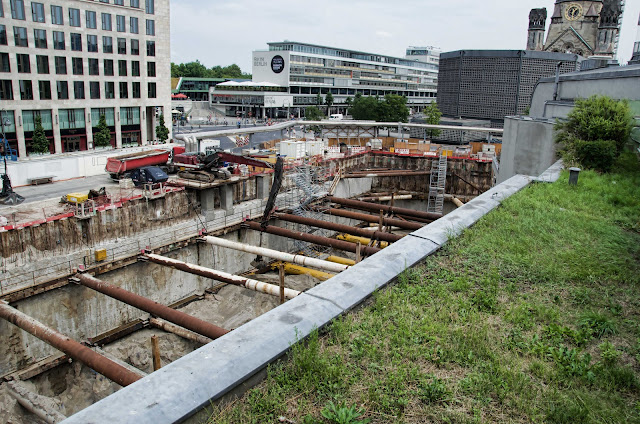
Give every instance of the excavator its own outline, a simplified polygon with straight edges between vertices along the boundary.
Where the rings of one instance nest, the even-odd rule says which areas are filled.
[[[199,153],[185,153],[173,156],[173,166],[180,169],[177,174],[180,178],[210,183],[217,179],[227,180],[231,177],[234,164],[238,165],[242,164],[262,168],[273,169],[273,165],[263,161],[222,151],[218,151],[209,154]]]

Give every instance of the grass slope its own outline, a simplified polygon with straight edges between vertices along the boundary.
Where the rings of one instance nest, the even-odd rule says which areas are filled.
[[[376,294],[367,306],[334,322],[328,330],[292,347],[290,358],[270,367],[267,379],[234,403],[213,407],[210,423],[273,423],[281,416],[298,423],[422,423],[426,422],[445,423],[640,423],[640,173],[636,159],[625,155],[614,174],[581,173],[578,187],[568,187],[566,173],[555,185],[535,184],[512,198],[419,267],[406,271],[396,284]]]

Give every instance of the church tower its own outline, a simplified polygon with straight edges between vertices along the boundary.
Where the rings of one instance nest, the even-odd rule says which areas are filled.
[[[578,0],[556,0],[547,39],[544,47],[545,51],[579,54],[585,57],[593,55],[598,48],[597,39],[600,22],[600,13],[603,8],[603,0],[582,1]]]
[[[600,15],[600,20],[598,29],[596,55],[603,56],[615,57],[617,52],[620,23],[623,11],[623,0],[605,0]]]
[[[547,12],[546,8],[542,8],[538,9],[532,9],[529,16],[529,28],[527,46],[527,50],[542,51],[544,48],[544,39],[546,26]]]

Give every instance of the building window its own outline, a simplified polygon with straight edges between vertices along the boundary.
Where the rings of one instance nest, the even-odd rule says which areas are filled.
[[[154,20],[146,20],[146,35],[156,36],[155,35],[155,24]]]
[[[154,14],[154,6],[155,1],[153,0],[145,0],[145,12],[148,14]]]
[[[85,128],[85,109],[60,109],[58,110],[60,129],[76,129]],[[76,144],[73,148],[69,148],[68,143],[65,142],[65,146],[64,151],[71,151],[80,149],[79,145]]]
[[[111,14],[106,13],[102,13],[101,15],[102,23],[102,30],[111,31],[112,29],[112,23]]]
[[[82,58],[72,58],[72,73],[75,75],[83,75],[83,63]]]
[[[81,26],[80,19],[80,10],[78,9],[73,8],[69,8],[69,25],[73,27],[79,27]]]
[[[140,8],[140,0],[130,0],[130,7],[135,8]]]
[[[115,95],[114,82],[105,82],[105,98],[108,99],[114,99],[115,97]]]
[[[127,82],[120,82],[119,85],[119,95],[120,99],[127,99],[128,97],[128,86]]]
[[[47,47],[47,43],[46,30],[36,29],[34,29],[34,43],[36,48],[41,48],[46,49]]]
[[[141,89],[140,82],[132,82],[132,98],[136,98],[137,99],[141,98]]]
[[[117,5],[124,6],[124,0],[114,0],[114,4]]]
[[[16,54],[17,68],[19,73],[29,73],[31,72],[29,55],[27,54]]]
[[[67,66],[66,57],[58,56],[57,55],[54,59],[55,67],[56,74],[61,75],[66,75],[67,73]]]
[[[14,99],[13,95],[12,82],[11,80],[0,80],[0,100],[12,100]]]
[[[52,5],[51,8],[52,23],[58,25],[64,25],[63,12],[63,8],[60,6]]]
[[[74,81],[73,85],[74,87],[74,98],[77,99],[85,99],[85,91],[84,82],[82,81]]]
[[[127,76],[127,61],[125,60],[119,60],[118,63],[119,72],[119,76]]]
[[[115,117],[114,108],[91,108],[91,118],[93,122],[93,127],[97,127],[99,123],[101,117],[104,115],[107,126],[111,127],[115,127]]]
[[[26,28],[22,27],[14,27],[14,38],[15,46],[18,47],[28,47],[27,31]]]
[[[150,82],[149,84],[148,82],[148,98],[156,98],[156,83],[154,83]]]
[[[71,49],[73,51],[82,51],[82,39],[81,34],[75,33],[71,33],[70,35]]]
[[[88,11],[87,9],[86,14],[86,27],[90,29],[97,29],[97,19],[96,12],[94,11]]]
[[[155,41],[147,41],[147,56],[155,56],[156,52],[155,45]]]
[[[125,22],[126,22],[125,16],[121,15],[116,15],[116,22],[117,32],[126,32],[126,26]]]
[[[10,4],[12,16],[13,19],[20,20],[25,20],[24,0],[10,0]]]
[[[91,34],[87,35],[87,51],[90,52],[98,52],[98,44],[97,35],[89,35]]]
[[[42,3],[32,2],[31,1],[32,14],[33,22],[45,23],[45,20],[44,6]]]
[[[107,59],[105,59],[104,62],[104,75],[107,76],[114,76],[114,64],[113,60]]]
[[[65,100],[69,98],[68,91],[68,85],[67,81],[57,81],[56,86],[57,84],[57,98],[61,100]]]
[[[139,55],[139,40],[135,39],[131,39],[131,55]]]
[[[19,80],[20,96],[22,101],[23,100],[33,100],[32,80]]]
[[[90,85],[90,98],[93,99],[100,99],[100,83],[98,82],[93,81],[89,83]]]
[[[49,66],[49,60],[48,56],[42,55],[36,55],[37,71],[38,74],[48,74],[50,73]]]
[[[0,1],[0,17],[4,17],[4,12],[3,8],[2,1]]]
[[[89,58],[88,61],[89,75],[99,75],[99,60],[94,58]]]
[[[128,125],[140,125],[140,108],[136,107],[122,107],[120,109],[121,123],[123,126]]]
[[[10,65],[9,54],[7,53],[0,52],[0,72],[11,72],[10,67]]]
[[[113,53],[113,41],[112,37],[108,36],[103,36],[103,53]]]
[[[55,50],[65,50],[65,43],[64,32],[58,31],[53,31],[53,46]]]
[[[130,32],[134,34],[138,34],[139,32],[139,27],[138,22],[139,22],[138,18],[134,17],[130,17]]]
[[[0,45],[6,45],[8,44],[7,39],[6,26],[4,25],[0,25]]]
[[[148,62],[147,65],[147,76],[150,77],[156,77],[156,63],[154,62]]]
[[[131,75],[135,77],[139,77],[140,75],[140,62],[138,61],[132,61],[131,64]]]
[[[51,85],[50,81],[40,81],[38,82],[39,88],[39,96],[40,100],[50,100],[52,99],[51,92]]]
[[[117,44],[118,54],[126,54],[127,47],[126,39],[124,38],[118,38],[117,40]]]

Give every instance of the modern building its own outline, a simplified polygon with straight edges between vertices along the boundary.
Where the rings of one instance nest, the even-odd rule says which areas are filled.
[[[331,109],[331,113],[345,113],[350,99],[359,93],[365,96],[384,96],[389,93],[405,96],[409,107],[418,112],[436,99],[438,65],[433,60],[425,62],[419,60],[394,57],[384,55],[296,42],[285,41],[269,43],[269,51],[253,51],[253,82],[228,82],[219,84],[211,89],[212,108],[224,108],[228,116],[284,117],[289,114],[302,115],[306,107],[318,104],[318,95],[324,100],[329,92],[334,97],[334,104]]]
[[[527,44],[527,50],[545,51],[577,54],[586,57],[595,56],[615,58],[617,51],[621,23],[624,10],[625,0],[593,0],[589,1],[573,0],[556,0],[547,38],[543,44],[546,26],[547,9],[532,9],[529,18],[529,32]]]
[[[183,94],[193,101],[200,101],[209,102],[210,89],[220,83],[230,81],[230,78],[203,78],[181,77],[177,79],[176,87],[172,91],[173,94]],[[244,81],[243,79],[238,81]]]
[[[35,118],[40,117],[53,154],[94,149],[93,134],[101,116],[105,116],[112,135],[111,145],[116,148],[154,142],[157,118],[161,113],[170,114],[170,69],[169,0],[44,0],[27,2],[23,0],[0,0],[0,106],[6,134],[10,144],[24,159],[30,154]]]
[[[439,58],[441,53],[440,49],[432,46],[422,47],[411,46],[406,49],[405,59],[427,63],[434,65],[437,71],[439,63]]]
[[[639,16],[638,25],[638,30],[636,38],[635,45],[634,43],[633,55],[629,63],[630,65],[633,64],[640,64],[640,18]]]
[[[524,114],[530,105],[531,95],[538,80],[542,77],[555,75],[557,70],[562,74],[578,70],[582,58],[575,54],[512,50],[461,50],[441,54],[438,82],[438,105],[444,116],[454,118],[491,120],[494,126],[501,127],[505,116]]]

